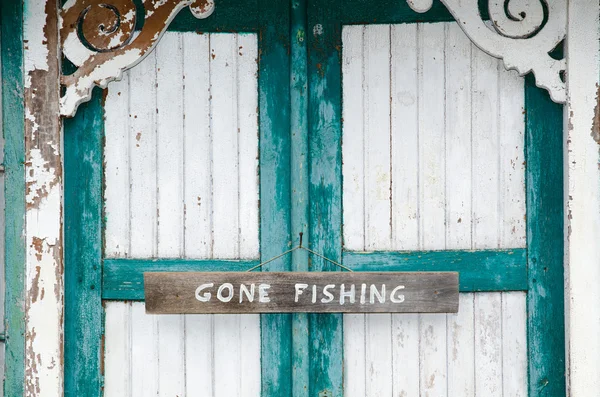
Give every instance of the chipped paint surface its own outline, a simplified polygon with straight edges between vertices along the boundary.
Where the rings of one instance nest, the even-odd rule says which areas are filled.
[[[570,1],[568,13],[569,19],[566,52],[568,63],[567,85],[568,91],[565,137],[565,168],[567,172],[565,223],[565,248],[567,335],[567,352],[569,395],[573,397],[590,396],[590,391],[600,389],[600,301],[600,265],[600,182],[600,155],[597,137],[598,127],[598,85],[600,77],[600,24],[598,2]]]
[[[173,19],[183,8],[188,7],[196,18],[206,18],[211,15],[215,7],[214,0],[144,0],[145,19],[142,30],[134,37],[136,22],[136,6],[132,0],[114,0],[109,4],[99,0],[90,0],[76,1],[72,0],[66,3],[61,12],[61,35],[64,55],[79,68],[71,75],[63,76],[62,82],[66,87],[66,94],[61,98],[60,109],[62,115],[73,116],[79,104],[90,100],[92,88],[98,86],[105,88],[110,81],[119,80],[124,71],[134,66],[152,51],[158,41]]]
[[[60,126],[58,108],[59,86],[58,21],[56,0],[39,1],[27,0],[24,7],[26,11],[24,32],[25,48],[25,94],[26,204],[25,227],[26,249],[26,285],[25,320],[26,324],[25,347],[25,395],[29,397],[38,396],[62,396],[63,392],[63,273],[62,250],[62,180]]]
[[[596,101],[596,105],[594,111],[594,117],[592,127],[591,135],[593,139],[594,139],[596,143],[600,144],[600,85],[596,84],[597,88]],[[600,161],[599,166],[600,168]]]

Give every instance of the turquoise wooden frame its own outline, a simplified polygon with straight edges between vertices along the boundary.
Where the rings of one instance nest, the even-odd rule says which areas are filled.
[[[242,31],[259,33],[260,59],[259,63],[261,258],[268,259],[291,247],[297,241],[296,232],[303,231],[311,248],[358,270],[457,270],[461,272],[461,291],[527,291],[530,395],[564,396],[564,375],[562,151],[562,110],[528,79],[525,87],[528,236],[528,249],[406,253],[350,253],[342,250],[341,99],[341,28],[343,24],[364,23],[400,23],[453,20],[448,12],[437,3],[428,14],[416,14],[402,1],[385,0],[379,7],[369,7],[366,0],[348,0],[341,7],[341,0],[296,0],[291,3],[253,0],[220,2],[213,16],[200,22],[184,11],[173,23],[171,31]],[[65,121],[65,396],[100,396],[102,388],[103,299],[142,299],[141,278],[143,270],[237,270],[254,265],[256,261],[215,261],[103,259],[102,155],[104,134],[102,94],[96,89],[92,101],[81,106],[74,119]],[[343,392],[343,324],[341,315],[321,314],[299,315],[278,314],[261,316],[262,358],[262,397],[302,395],[340,397]],[[295,256],[270,263],[263,271],[289,271],[293,270],[338,271],[319,259]],[[308,34],[318,23],[322,26],[323,35]]]
[[[23,68],[23,5],[21,1],[4,0],[0,4],[0,21],[2,84],[2,108],[4,148],[5,186],[5,295],[5,316],[4,320],[5,342],[4,396],[24,396],[25,362],[25,316],[24,312],[25,298],[25,251],[24,228],[25,206],[25,150],[24,127]]]
[[[528,76],[525,84],[527,233],[527,249],[517,251],[527,259],[513,267],[508,260],[498,264],[515,272],[491,289],[484,288],[484,284],[492,282],[495,268],[490,266],[474,279],[472,271],[466,270],[469,288],[461,280],[461,291],[496,290],[527,290],[528,387],[530,396],[565,396],[565,385],[563,230],[563,167],[562,136],[563,119],[562,107],[552,102],[546,92],[536,87],[532,76]],[[428,13],[418,14],[412,11],[405,1],[383,0],[375,7],[366,0],[308,0],[308,32],[319,24],[321,35],[308,35],[309,61],[309,107],[311,234],[319,244],[312,247],[335,259],[342,257],[351,268],[376,271],[385,270],[457,270],[462,272],[466,261],[454,268],[435,266],[420,260],[425,256],[416,252],[416,258],[398,263],[391,260],[406,257],[406,253],[376,253],[363,256],[357,253],[342,252],[342,230],[341,117],[341,26],[349,24],[438,22],[454,20],[438,1]],[[311,396],[314,391],[331,390],[334,396],[340,396],[343,389],[342,371],[343,367],[341,328],[340,322],[332,321],[321,329],[319,345],[326,353],[316,356],[330,368],[325,372],[328,378],[311,389]],[[484,16],[486,8],[480,7]],[[490,255],[481,251],[478,255]],[[440,253],[426,255],[446,255]],[[317,268],[325,268],[322,263]]]

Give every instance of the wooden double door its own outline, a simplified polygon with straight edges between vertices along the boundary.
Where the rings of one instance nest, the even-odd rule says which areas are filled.
[[[176,18],[154,52],[103,93],[97,90],[91,102],[81,106],[74,119],[65,121],[65,394],[72,396],[319,396],[426,396],[564,395],[562,172],[562,111],[529,79],[504,70],[502,64],[473,46],[440,3],[424,14],[415,14],[404,2],[322,1],[275,2],[230,0],[217,3],[213,16],[199,22],[186,10]],[[300,231],[310,248],[357,271],[416,271],[449,270],[460,272],[460,312],[455,315],[274,315],[154,316],[144,313],[143,273],[149,271],[244,271],[297,245]],[[325,261],[298,252],[265,265],[263,271],[339,271]]]

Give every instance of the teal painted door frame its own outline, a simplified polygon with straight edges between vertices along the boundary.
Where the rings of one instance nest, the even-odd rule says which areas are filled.
[[[378,253],[379,257],[359,257],[342,251],[341,108],[341,28],[343,24],[370,23],[404,23],[452,20],[449,14],[439,3],[427,14],[416,14],[403,2],[385,0],[377,8],[360,0],[311,0],[292,0],[291,4],[265,0],[239,1],[218,3],[214,16],[200,22],[184,11],[169,29],[180,31],[230,31],[257,32],[259,36],[259,86],[261,259],[268,259],[296,245],[299,232],[303,232],[308,245],[329,258],[372,270],[389,270],[395,255],[411,255],[407,253]],[[100,396],[102,392],[103,299],[142,299],[141,288],[127,290],[119,287],[141,278],[142,269],[161,267],[176,270],[239,270],[250,263],[231,261],[169,261],[103,260],[103,147],[104,129],[102,93],[96,88],[92,102],[81,106],[75,118],[65,122],[65,322],[65,396]],[[518,258],[495,251],[446,253],[433,255],[479,255],[478,260],[489,265],[484,273],[471,270],[469,281],[462,291],[491,291],[528,290],[529,392],[531,396],[564,396],[564,346],[562,268],[562,108],[550,102],[549,97],[528,79],[525,90],[526,100],[527,221],[528,249],[518,251]],[[343,324],[341,315],[296,315],[282,314],[261,316],[262,360],[262,396],[322,396],[341,397],[343,393]],[[338,271],[321,260],[298,255],[270,263],[263,271]],[[443,258],[428,262],[407,259],[409,270],[430,270],[448,260]],[[489,281],[496,273],[495,262],[505,267],[513,275],[493,285]],[[15,385],[20,376],[16,367],[11,377]],[[13,234],[10,247],[19,247],[19,242]],[[14,162],[18,174],[18,149]],[[547,323],[554,324],[550,332],[544,327]],[[11,348],[20,349],[16,340]]]

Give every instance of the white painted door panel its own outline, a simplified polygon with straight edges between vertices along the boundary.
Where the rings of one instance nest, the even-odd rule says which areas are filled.
[[[473,46],[455,23],[347,26],[343,30],[343,162],[344,248],[353,251],[476,249],[525,247],[525,223],[523,79],[503,69],[502,65]],[[460,296],[460,313],[444,315],[346,315],[344,329],[345,359],[345,396],[453,396],[525,396],[527,383],[525,293],[465,293]]]
[[[140,64],[124,75],[123,80],[110,85],[106,105],[105,190],[106,226],[106,257],[134,258],[255,259],[259,258],[258,209],[257,38],[252,34],[219,34],[167,33],[153,53]],[[260,393],[260,327],[258,315],[205,316],[198,315],[146,315],[143,303],[107,302],[106,309],[105,395],[109,397],[150,396],[240,396],[257,397]]]

